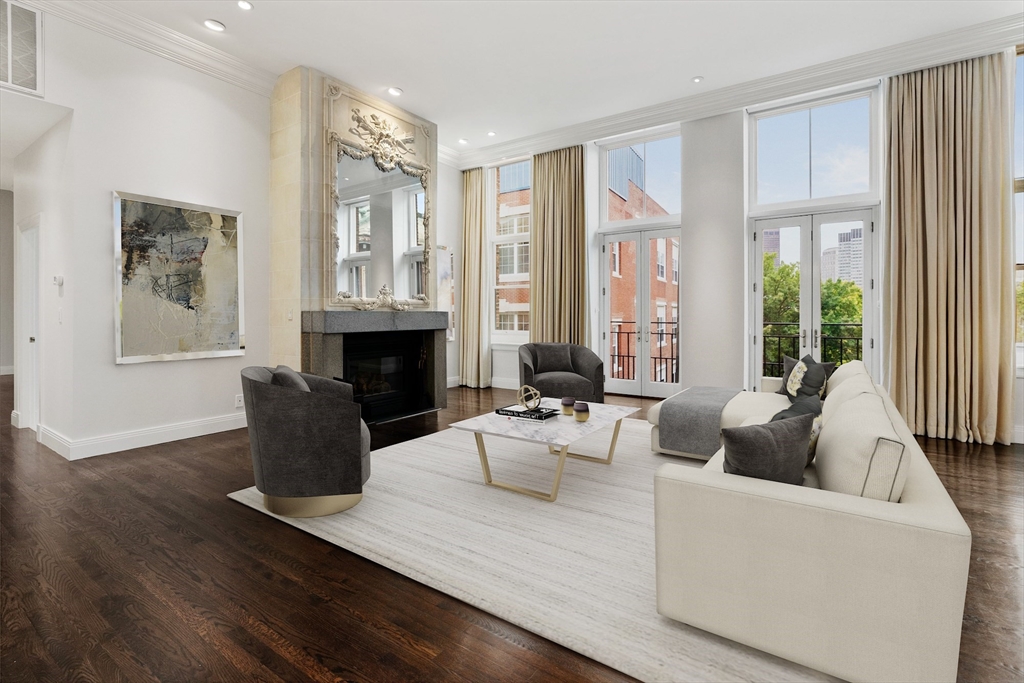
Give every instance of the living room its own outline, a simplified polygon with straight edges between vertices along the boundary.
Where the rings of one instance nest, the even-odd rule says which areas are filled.
[[[329,364],[352,315],[402,320],[442,313],[414,326],[430,364],[429,404],[405,406],[409,418],[369,425],[373,453],[449,431],[447,426],[517,402],[523,343],[577,340],[604,361],[605,403],[636,408],[619,438],[615,463],[625,470],[629,443],[660,463],[630,426],[650,431],[649,409],[686,387],[732,387],[760,394],[763,376],[781,377],[785,355],[855,356],[894,397],[889,226],[894,219],[890,180],[891,84],[897,76],[1003,53],[1020,43],[1024,18],[1016,2],[872,3],[703,3],[251,3],[221,2],[4,2],[5,19],[25,10],[36,38],[30,81],[0,90],[0,333],[3,409],[14,413],[3,429],[4,671],[14,679],[64,679],[85,671],[101,679],[202,678],[217,670],[223,678],[539,678],[622,680],[622,668],[551,628],[484,608],[469,595],[338,547],[226,498],[254,482],[241,373],[245,367],[283,365],[326,377],[349,375]],[[963,680],[1019,678],[1022,670],[1021,529],[1024,378],[1019,337],[997,400],[972,404],[963,429],[904,415],[974,535],[958,670]],[[164,199],[239,217],[237,332],[227,357],[137,363],[121,348],[121,283],[112,196]],[[414,141],[394,194],[412,202],[403,240],[382,243],[395,257],[380,267],[379,230],[360,243],[360,193],[345,194],[344,179],[324,131],[339,132],[338,146],[362,142],[374,111],[391,116]],[[541,181],[538,156],[577,147],[582,233],[571,258],[529,251]],[[708,639],[675,680],[825,676],[707,633]],[[559,499],[547,503],[488,488],[481,493],[497,512],[551,515],[600,465],[569,460]],[[854,318],[814,305],[807,273],[816,271],[840,293],[858,289]],[[1010,241],[1008,294],[1022,276],[1020,187]],[[543,312],[564,310],[576,336],[540,335]],[[407,310],[365,311],[384,283]],[[831,136],[813,137],[818,115],[834,122]],[[640,52],[620,34],[625,25],[639,26]],[[349,226],[351,251],[326,254]],[[848,152],[817,176],[814,165],[838,150]],[[951,353],[966,351],[956,333],[941,332]],[[265,590],[268,607],[288,614],[266,615],[251,599]],[[479,468],[472,436],[458,456]],[[1021,177],[1019,137],[1006,159]],[[512,62],[494,44],[526,47]],[[552,457],[541,477],[531,488],[550,485]],[[345,211],[326,209],[333,190]],[[367,116],[366,127],[350,118],[354,107]],[[326,105],[332,82],[342,95]],[[386,482],[375,470],[367,486]]]

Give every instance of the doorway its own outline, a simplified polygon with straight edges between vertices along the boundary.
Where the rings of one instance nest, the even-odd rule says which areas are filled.
[[[677,228],[615,233],[602,238],[602,344],[605,366],[605,389],[611,393],[650,397],[667,397],[679,391],[679,262],[680,232]]]
[[[754,389],[760,390],[760,377],[783,377],[784,356],[799,358],[809,355],[819,362],[833,362],[839,365],[854,360],[864,360],[871,368],[874,346],[873,311],[874,301],[873,218],[871,209],[754,220],[752,256],[754,302],[752,326],[754,337],[751,358],[752,377],[757,378]]]
[[[39,317],[39,239],[41,215],[37,214],[17,224],[16,272],[15,279],[15,406],[11,417],[12,427],[37,430],[39,415],[38,325]]]

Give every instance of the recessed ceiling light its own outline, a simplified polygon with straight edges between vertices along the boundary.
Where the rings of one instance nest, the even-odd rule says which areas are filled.
[[[469,141],[466,139],[460,139],[457,141],[461,144],[468,144]]]
[[[349,181],[349,178],[348,177],[344,177],[343,180],[345,181]]]
[[[699,83],[703,81],[705,77],[701,76],[696,76],[691,79],[694,83]]]
[[[403,90],[401,88],[393,87],[388,88],[388,93],[395,97],[403,95]]]
[[[224,24],[218,21],[210,19],[204,20],[204,25],[209,29],[213,31],[219,32],[223,32],[226,28]]]
[[[241,9],[246,10],[252,10],[253,8],[252,3],[245,0],[238,0],[238,5]]]
[[[486,134],[490,137],[494,137],[496,134],[496,132],[492,131],[491,131]]]

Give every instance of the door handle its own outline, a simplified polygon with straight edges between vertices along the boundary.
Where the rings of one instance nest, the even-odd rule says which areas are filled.
[[[807,343],[807,330],[803,329],[801,333],[802,347],[806,349]]]
[[[29,337],[29,343],[34,343],[36,340],[37,339],[33,336]]]
[[[648,343],[650,340],[650,328],[649,326],[645,326],[645,339]]]
[[[819,331],[818,329],[814,329],[814,340],[813,345],[815,349],[818,348],[819,344],[818,342],[819,338]]]

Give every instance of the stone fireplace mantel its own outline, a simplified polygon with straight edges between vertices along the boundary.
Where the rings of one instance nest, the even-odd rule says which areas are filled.
[[[441,311],[377,311],[331,310],[302,312],[302,333],[333,334],[425,330],[445,330],[448,325],[448,313]]]

